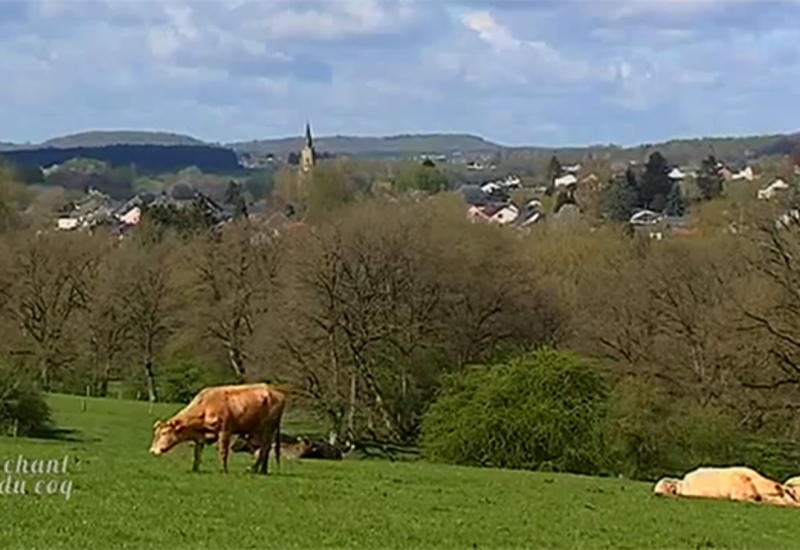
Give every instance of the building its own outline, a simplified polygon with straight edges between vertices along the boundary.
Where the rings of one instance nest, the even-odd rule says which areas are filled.
[[[306,124],[305,139],[305,144],[300,154],[300,163],[301,171],[305,173],[310,172],[316,164],[316,152],[314,148],[313,140],[309,123]]]

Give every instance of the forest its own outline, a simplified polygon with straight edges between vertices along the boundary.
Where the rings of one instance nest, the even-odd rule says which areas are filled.
[[[172,224],[147,214],[131,236],[121,240],[102,232],[41,231],[25,225],[10,206],[12,185],[0,185],[0,344],[3,400],[24,390],[113,396],[184,403],[204,385],[251,380],[287,381],[302,390],[302,402],[325,422],[334,441],[368,439],[414,446],[437,432],[432,410],[441,422],[452,421],[453,411],[434,402],[468,383],[478,365],[520,365],[533,353],[562,352],[589,366],[603,388],[601,409],[604,464],[636,477],[683,468],[700,460],[748,459],[768,472],[788,471],[798,455],[798,391],[800,384],[800,297],[798,293],[800,228],[793,217],[774,223],[796,198],[779,203],[721,196],[694,206],[695,232],[686,237],[655,241],[618,223],[542,224],[528,233],[466,221],[462,197],[451,192],[356,196],[345,199],[312,189],[313,216],[275,226],[242,219],[211,232],[206,225]],[[441,452],[442,459],[462,462],[457,453]]]

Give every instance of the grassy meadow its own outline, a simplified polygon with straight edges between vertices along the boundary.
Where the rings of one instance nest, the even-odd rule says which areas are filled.
[[[68,501],[63,494],[36,495],[31,486],[39,479],[52,479],[54,475],[26,475],[28,495],[0,495],[0,548],[542,548],[796,548],[800,542],[800,511],[726,502],[657,499],[651,495],[652,484],[626,480],[434,465],[422,461],[346,460],[339,462],[313,461],[284,461],[278,470],[271,460],[269,477],[257,476],[244,472],[252,459],[244,454],[234,454],[230,474],[222,474],[213,447],[207,448],[200,473],[190,473],[192,446],[181,446],[159,459],[148,454],[152,422],[175,412],[180,406],[160,404],[150,414],[147,403],[89,398],[85,412],[78,397],[49,395],[56,423],[66,433],[59,439],[0,438],[0,466],[22,454],[26,459],[60,459],[68,455],[67,477],[74,484]],[[290,413],[283,426],[286,433],[306,432],[314,428]],[[8,475],[0,470],[0,482]]]

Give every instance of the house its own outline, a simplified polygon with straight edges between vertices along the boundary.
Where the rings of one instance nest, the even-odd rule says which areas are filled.
[[[140,206],[134,206],[134,207],[118,217],[119,221],[126,225],[138,225],[141,219],[142,212]]]
[[[515,221],[519,215],[519,210],[512,204],[491,204],[484,206],[477,206],[473,205],[468,208],[467,217],[471,222],[479,222],[496,223],[500,225],[506,225]]]
[[[580,171],[581,167],[580,163],[577,164],[563,167],[563,171],[567,174],[576,174]]]
[[[467,204],[477,206],[484,206],[494,202],[492,197],[485,192],[483,190],[481,186],[469,184],[470,185],[463,185],[458,189]]]
[[[740,171],[736,173],[732,174],[731,179],[734,181],[742,180],[749,181],[753,181],[754,177],[754,173],[752,167],[748,166]]]
[[[783,191],[789,189],[789,186],[786,182],[779,178],[774,182],[767,187],[762,189],[759,189],[757,193],[757,198],[761,200],[767,200],[773,198],[778,192]]]
[[[57,224],[57,228],[60,230],[72,230],[77,228],[80,222],[79,218],[75,217],[68,216],[58,217]]]
[[[543,214],[541,210],[542,206],[541,201],[533,199],[524,205],[514,223],[519,227],[528,227],[538,222],[543,219]]]
[[[479,161],[470,161],[467,165],[467,170],[474,171],[483,171],[485,168],[484,164]]]
[[[686,174],[676,167],[677,168],[674,168],[669,172],[668,177],[673,180],[680,181],[686,178]]]
[[[519,215],[519,211],[517,207],[512,204],[508,204],[506,205],[499,205],[495,207],[489,207],[494,211],[486,213],[489,215],[489,221],[493,223],[497,223],[501,225],[506,225],[515,221]]]
[[[503,188],[499,183],[492,182],[481,185],[481,189],[485,194],[490,195],[500,192],[502,192]]]
[[[635,225],[650,225],[658,223],[663,220],[663,215],[649,210],[640,210],[632,215],[629,221],[630,224]]]
[[[567,175],[554,179],[554,184],[556,188],[565,188],[574,187],[577,185],[578,181],[577,177],[573,174],[567,174]]]

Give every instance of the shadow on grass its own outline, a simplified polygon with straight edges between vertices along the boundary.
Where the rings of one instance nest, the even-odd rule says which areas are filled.
[[[26,437],[32,439],[54,440],[67,442],[84,443],[94,443],[102,440],[97,437],[89,437],[82,435],[80,431],[72,429],[48,427],[35,430],[26,435],[20,437]]]

